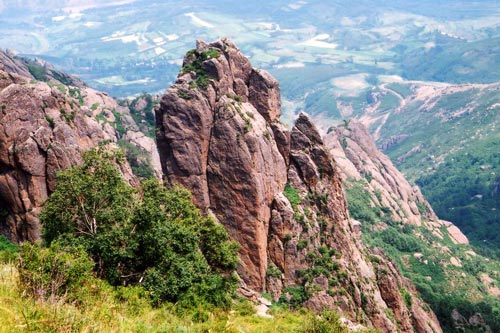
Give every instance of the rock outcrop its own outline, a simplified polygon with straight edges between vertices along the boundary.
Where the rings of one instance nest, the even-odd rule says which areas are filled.
[[[265,284],[267,261],[267,238],[271,213],[270,207],[277,192],[283,191],[286,181],[286,163],[276,144],[274,131],[285,131],[278,122],[272,122],[279,116],[280,108],[278,84],[269,74],[253,70],[248,60],[228,40],[209,45],[199,42],[196,50],[186,56],[183,71],[176,82],[163,97],[156,119],[158,131],[157,141],[162,161],[163,171],[170,182],[178,182],[190,189],[198,206],[206,212],[210,211],[224,224],[232,236],[241,246],[240,255],[243,262],[239,272],[250,287],[260,290]],[[286,140],[288,135],[283,132],[281,136]]]
[[[395,269],[384,269],[387,275],[377,284],[378,269],[371,262],[361,243],[359,225],[349,218],[340,172],[311,119],[305,114],[300,115],[290,132],[279,123],[280,109],[279,88],[277,82],[267,72],[253,69],[249,62],[230,41],[224,39],[210,44],[198,41],[196,49],[186,53],[182,70],[176,81],[165,94],[157,111],[157,139],[163,171],[168,181],[180,183],[192,191],[195,203],[205,212],[212,215],[226,227],[233,239],[239,242],[241,262],[238,270],[243,285],[258,292],[269,291],[275,300],[282,299],[294,304],[304,304],[312,309],[335,308],[350,320],[377,327],[384,332],[442,332],[433,314],[425,311],[420,300],[407,305],[400,293],[406,282]],[[411,288],[407,288],[411,297],[416,299]]]
[[[34,241],[40,238],[41,227],[38,218],[41,209],[49,194],[54,190],[57,171],[79,164],[84,151],[104,141],[116,142],[120,135],[116,121],[109,121],[105,114],[114,117],[122,111],[116,101],[107,95],[83,86],[68,86],[52,77],[48,83],[36,80],[30,73],[24,62],[0,51],[0,233],[15,242]],[[132,183],[136,181],[128,165],[124,164],[121,171],[128,181]],[[77,82],[66,75],[57,74],[59,78]],[[126,123],[126,111],[122,120],[119,125]],[[121,131],[127,132],[132,129],[131,125]],[[144,143],[154,145],[154,141],[149,137],[150,142]],[[51,71],[52,75],[59,72]],[[128,122],[133,125],[133,119]]]
[[[467,244],[468,240],[457,227],[450,222],[440,220],[417,186],[411,186],[404,176],[393,164],[390,159],[377,148],[373,139],[365,127],[358,121],[351,119],[328,133],[324,139],[341,170],[343,180],[366,181],[366,189],[370,192],[372,201],[375,206],[386,207],[387,212],[393,220],[399,223],[417,226],[423,225],[437,236],[443,240],[442,230],[448,230],[449,235],[456,244]]]
[[[351,179],[359,180],[364,179],[368,182],[372,191],[380,193],[373,199],[378,200],[377,205],[390,208],[393,218],[414,225],[420,225],[423,219],[430,220],[438,220],[431,207],[422,195],[418,187],[411,186],[405,178],[395,167],[388,157],[378,150],[371,136],[361,123],[353,119],[348,121],[342,126],[338,127],[325,136],[325,141],[342,171],[344,180]]]

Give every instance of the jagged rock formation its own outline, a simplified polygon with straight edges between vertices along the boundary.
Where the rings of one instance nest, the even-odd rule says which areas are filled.
[[[2,70],[8,73],[13,73],[27,78],[34,79],[34,78],[29,71],[27,67],[23,64],[21,60],[15,58],[11,51],[4,52],[0,51],[0,62],[4,65]]]
[[[468,302],[480,302],[486,297],[498,297],[499,293],[494,281],[488,274],[494,275],[498,268],[481,275],[465,267],[472,265],[482,266],[481,262],[490,262],[490,259],[484,258],[477,254],[468,246],[469,241],[459,228],[452,223],[438,218],[417,187],[412,187],[401,173],[396,169],[388,158],[376,148],[374,141],[362,124],[353,119],[336,128],[332,128],[324,138],[340,169],[346,186],[351,192],[351,205],[362,197],[364,206],[373,212],[383,212],[384,216],[380,216],[374,221],[365,214],[357,214],[366,218],[360,218],[360,227],[370,234],[365,238],[369,241],[382,240],[382,244],[391,244],[391,240],[379,237],[387,230],[399,230],[391,235],[403,239],[406,233],[419,240],[420,251],[399,248],[391,255],[398,257],[408,270],[410,276],[417,281],[422,278],[434,289],[442,290],[442,294],[457,295],[465,294]],[[443,307],[440,303],[437,307],[443,320],[453,322],[456,329],[489,331],[481,313],[474,314],[469,320],[460,315],[457,309]],[[377,268],[377,280],[386,304],[391,304],[398,298],[386,297],[392,289],[390,282],[382,272],[394,270],[393,265],[385,266],[379,264]],[[439,284],[437,274],[423,274],[418,270],[429,265],[436,265],[446,278],[446,282]],[[413,286],[406,284],[404,280],[398,282],[403,284],[407,290],[412,290]],[[417,282],[420,288],[425,287],[427,283]],[[385,258],[383,254],[375,250],[376,255]],[[355,210],[359,210],[359,205],[353,205]],[[393,307],[395,314],[400,311]],[[361,188],[363,196],[358,193]],[[377,246],[382,246],[376,241]]]
[[[31,59],[16,57],[12,51],[8,50],[4,52],[0,50],[0,61],[3,65],[6,72],[10,73],[14,73],[29,79],[53,83],[54,84],[62,84],[82,88],[87,86],[83,81],[76,77],[57,70],[50,64],[40,59]]]
[[[17,242],[38,240],[40,236],[40,224],[38,218],[41,208],[50,193],[54,190],[57,171],[73,166],[80,163],[83,152],[103,141],[116,142],[119,135],[115,123],[109,122],[103,115],[99,122],[96,118],[98,112],[109,112],[111,117],[119,106],[111,97],[86,87],[66,86],[53,78],[47,83],[36,80],[30,73],[24,62],[0,51],[0,233]],[[134,178],[128,166],[124,164],[122,171],[127,180],[133,182]],[[69,80],[67,76],[62,74],[58,76]]]
[[[286,165],[275,141],[273,127],[284,139],[288,138],[283,127],[276,122],[272,128],[272,122],[280,114],[279,93],[277,82],[268,75],[253,69],[247,59],[229,42],[208,45],[199,41],[196,51],[186,55],[184,68],[190,65],[194,70],[181,73],[176,83],[167,92],[163,98],[156,118],[158,130],[157,140],[164,172],[169,181],[181,183],[192,191],[196,204],[204,211],[211,210],[225,225],[230,233],[241,245],[240,254],[245,267],[239,270],[250,288],[261,289],[265,284],[267,261],[267,237],[271,212],[269,208],[276,193],[283,191],[286,181]],[[202,83],[203,76],[209,76],[215,79],[203,89],[191,88]],[[205,61],[201,63],[199,59],[204,57]],[[262,114],[255,108],[262,108]]]
[[[332,130],[324,138],[326,143],[339,166],[344,180],[353,179],[358,181],[364,179],[367,183],[367,189],[372,195],[373,204],[380,207],[387,207],[392,219],[404,224],[423,225],[443,240],[442,230],[445,226],[451,238],[457,244],[467,244],[468,240],[459,229],[450,222],[441,220],[437,217],[429,203],[425,199],[417,186],[411,186],[402,173],[398,171],[388,157],[378,150],[373,139],[365,127],[359,122],[353,119]]]
[[[253,69],[248,61],[229,40],[221,40],[210,44],[198,41],[196,49],[188,52],[184,59],[183,68],[175,84],[171,86],[163,97],[157,113],[157,139],[163,171],[168,181],[180,183],[192,191],[195,203],[203,210],[214,215],[241,245],[239,274],[244,284],[255,291],[269,291],[274,299],[283,298],[292,303],[301,303],[318,310],[325,307],[338,309],[352,321],[363,321],[386,332],[442,332],[432,312],[426,312],[418,299],[409,306],[403,301],[400,289],[405,288],[412,292],[395,268],[383,270],[384,278],[377,284],[378,269],[374,268],[361,244],[359,226],[349,219],[341,178],[331,155],[310,118],[305,114],[300,115],[291,131],[286,130],[279,122],[280,111],[279,88],[277,82],[267,72]]]

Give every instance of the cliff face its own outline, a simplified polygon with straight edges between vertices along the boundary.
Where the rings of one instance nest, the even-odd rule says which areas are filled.
[[[179,182],[192,191],[196,203],[204,211],[213,213],[227,228],[230,233],[241,245],[242,266],[239,272],[251,288],[260,289],[265,285],[267,262],[267,237],[271,212],[270,207],[276,193],[283,191],[286,181],[286,165],[284,156],[279,152],[273,131],[279,132],[283,140],[288,140],[288,135],[276,120],[280,111],[279,92],[277,82],[267,74],[254,70],[247,59],[228,41],[209,45],[199,42],[195,52],[191,52],[185,57],[184,71],[163,98],[156,118],[158,131],[157,140],[164,173],[170,182]]]
[[[400,223],[418,226],[422,225],[443,240],[442,230],[446,230],[454,244],[469,244],[466,236],[455,226],[450,222],[439,220],[432,208],[416,186],[411,186],[402,173],[398,171],[389,158],[378,149],[372,137],[364,126],[358,121],[352,119],[345,122],[343,126],[339,126],[328,133],[324,139],[331,152],[339,166],[344,181],[353,180],[359,181],[363,179],[367,181],[367,189],[370,193],[373,205],[387,208],[391,218]]]
[[[337,127],[330,130],[324,139],[336,161],[349,194],[352,215],[358,217],[365,233],[365,239],[371,243],[392,249],[391,254],[393,258],[397,257],[420,290],[440,290],[441,299],[438,304],[430,297],[431,306],[439,311],[441,320],[449,326],[445,328],[451,330],[492,331],[487,323],[494,323],[494,318],[482,319],[489,312],[475,313],[467,319],[459,313],[467,311],[467,307],[461,308],[453,300],[464,297],[470,303],[479,303],[491,297],[498,299],[500,294],[493,278],[498,272],[498,264],[492,264],[493,260],[483,257],[468,245],[469,241],[459,228],[452,223],[438,218],[417,187],[412,187],[386,156],[378,150],[371,136],[362,124],[352,119]],[[379,265],[377,272],[377,280],[386,304],[390,304],[396,300],[391,297],[392,281],[396,281],[408,291],[415,288],[403,279],[388,279],[383,272],[396,270],[393,264],[385,267]],[[383,212],[374,221],[366,211]],[[375,250],[381,261],[386,262],[385,256],[379,250]],[[431,265],[437,268],[431,273],[425,270]],[[468,267],[480,267],[481,273]],[[414,318],[419,317],[420,313],[413,313]],[[413,241],[414,246],[407,246]],[[488,264],[493,268],[487,269]]]
[[[116,142],[119,135],[113,117],[123,111],[114,99],[104,94],[83,86],[67,86],[51,77],[48,83],[36,80],[23,62],[5,53],[0,52],[0,218],[0,233],[15,242],[34,241],[40,238],[40,224],[38,218],[41,208],[50,193],[54,190],[57,171],[79,164],[84,151],[103,141]],[[136,182],[129,168],[125,165],[122,171],[128,182]],[[101,120],[95,119],[102,113]],[[127,135],[133,128],[128,127]],[[64,77],[69,80],[69,76],[58,75]]]
[[[311,120],[305,113],[300,115],[290,132],[279,123],[280,109],[279,88],[277,82],[267,72],[256,70],[230,41],[222,40],[209,44],[198,42],[196,49],[186,54],[182,71],[163,97],[156,115],[157,127],[157,139],[163,171],[169,181],[180,183],[192,191],[196,203],[202,210],[215,216],[241,245],[240,253],[241,261],[238,271],[244,285],[256,291],[267,291],[276,299],[282,298],[292,303],[301,303],[318,310],[325,307],[337,309],[350,319],[357,322],[363,321],[386,332],[414,332],[442,332],[432,312],[426,312],[417,297],[409,306],[405,304],[400,292],[402,287],[412,291],[408,282],[401,278],[396,269],[382,269],[385,259],[374,268],[361,244],[359,225],[349,219],[340,173],[329,151]],[[379,272],[384,272],[384,277],[377,280]]]

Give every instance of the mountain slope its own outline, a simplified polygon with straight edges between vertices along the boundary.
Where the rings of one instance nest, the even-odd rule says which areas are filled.
[[[380,247],[397,263],[402,272],[414,282],[424,298],[438,315],[441,324],[446,332],[461,332],[462,327],[474,332],[483,329],[490,332],[496,332],[500,324],[497,316],[500,293],[500,265],[497,261],[478,255],[468,243],[467,239],[456,226],[449,222],[439,220],[417,187],[412,187],[386,156],[377,149],[373,140],[362,124],[355,120],[351,120],[336,128],[330,130],[325,139],[339,166],[345,180],[350,214],[361,222],[365,243],[372,247]]]
[[[438,215],[457,224],[470,238],[471,242],[493,255],[498,254],[499,237],[494,231],[498,224],[500,211],[497,187],[500,155],[496,146],[500,136],[498,126],[500,119],[500,87],[499,83],[485,84],[465,84],[459,85],[435,82],[405,81],[398,77],[378,76],[376,86],[366,86],[366,77],[353,77],[344,81],[356,87],[365,82],[364,88],[353,88],[343,91],[336,89],[321,89],[312,94],[309,104],[313,117],[326,132],[328,126],[345,118],[352,117],[362,122],[374,136],[378,147],[382,149],[413,184],[418,184]]]
[[[473,242],[495,248],[500,244],[493,229],[498,226],[500,206],[495,186],[498,180],[500,154],[496,148],[496,144],[500,138],[499,124],[500,120],[500,84],[478,85],[458,85],[415,83],[400,83],[391,89],[391,85],[386,86],[391,94],[396,89],[408,91],[400,104],[385,111],[375,107],[359,116],[363,123],[369,126],[376,136],[379,144],[406,175],[420,186],[440,217],[453,221],[468,234]]]

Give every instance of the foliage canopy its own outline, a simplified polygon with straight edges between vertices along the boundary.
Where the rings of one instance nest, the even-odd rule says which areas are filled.
[[[49,199],[41,215],[44,231],[44,239],[48,246],[56,241],[66,246],[84,248],[94,262],[96,274],[114,285],[143,285],[156,304],[166,301],[191,303],[195,302],[208,303],[219,306],[228,306],[236,284],[233,274],[238,261],[236,243],[230,241],[226,230],[211,218],[205,216],[192,204],[190,192],[175,185],[170,190],[154,179],[144,180],[137,191],[124,181],[117,166],[122,162],[123,158],[119,152],[100,147],[85,153],[83,165],[60,172],[56,189]]]

